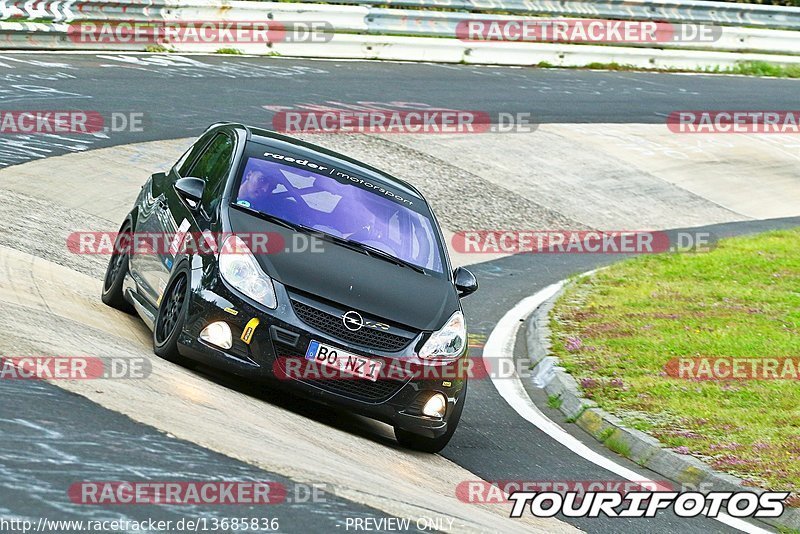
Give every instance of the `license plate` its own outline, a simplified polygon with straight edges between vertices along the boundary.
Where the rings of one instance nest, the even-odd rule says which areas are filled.
[[[346,374],[375,382],[378,378],[383,362],[353,354],[343,350],[311,340],[305,356],[306,360],[312,360],[322,365],[336,369]]]

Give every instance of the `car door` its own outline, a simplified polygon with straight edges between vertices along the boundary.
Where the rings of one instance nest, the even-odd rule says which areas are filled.
[[[179,159],[168,173],[155,173],[144,186],[138,209],[135,232],[143,241],[154,246],[131,256],[131,274],[136,282],[139,294],[155,305],[162,290],[159,286],[163,260],[160,254],[161,243],[164,239],[162,222],[166,203],[165,191],[171,189],[176,180],[187,173],[213,135],[205,134],[198,139]]]
[[[165,289],[173,268],[185,256],[183,252],[186,239],[193,239],[210,228],[218,214],[219,203],[232,162],[235,144],[232,137],[223,131],[215,134],[195,160],[188,166],[188,170],[179,169],[176,179],[191,177],[202,179],[205,184],[202,198],[199,204],[182,197],[173,185],[163,190],[164,199],[158,212],[161,231],[167,238],[159,252],[160,259],[157,273],[158,295],[157,304]]]

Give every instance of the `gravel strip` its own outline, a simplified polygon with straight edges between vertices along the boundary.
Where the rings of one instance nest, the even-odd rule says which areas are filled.
[[[561,228],[582,229],[586,226],[474,174],[419,151],[396,143],[384,136],[351,134],[304,134],[296,137],[354,157],[407,181],[419,189],[429,201],[443,226],[452,231],[480,229],[511,228]]]
[[[75,231],[101,231],[108,230],[108,221],[85,212],[62,207],[50,202],[32,198],[18,193],[0,189],[0,204],[4,207],[0,211],[0,244],[8,246],[91,276],[97,279],[102,279],[106,268],[108,257],[103,255],[73,254],[67,247],[67,237]]]

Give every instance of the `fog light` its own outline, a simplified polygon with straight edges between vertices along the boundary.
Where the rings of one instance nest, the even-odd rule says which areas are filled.
[[[444,417],[447,405],[447,401],[444,395],[440,393],[436,393],[426,402],[422,410],[423,414],[430,417]]]
[[[230,328],[226,322],[214,322],[205,327],[200,334],[200,339],[223,349],[230,349],[232,346],[232,337]]]

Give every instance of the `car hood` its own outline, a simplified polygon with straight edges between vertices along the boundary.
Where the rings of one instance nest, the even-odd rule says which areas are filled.
[[[301,247],[296,251],[256,255],[257,261],[269,276],[288,287],[364,313],[419,330],[437,330],[459,307],[458,298],[452,283],[446,279],[427,275],[350,249],[332,242],[321,240],[323,252]],[[239,234],[262,232],[281,234],[286,247],[291,247],[292,243],[305,243],[309,236],[259,218],[236,209],[228,209],[231,232]]]

